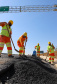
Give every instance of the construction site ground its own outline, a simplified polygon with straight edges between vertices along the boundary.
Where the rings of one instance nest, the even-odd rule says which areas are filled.
[[[16,58],[20,57],[19,56],[15,54],[14,53],[14,58],[10,58],[6,55],[8,54],[2,54],[2,56],[0,58],[0,71],[1,71],[7,67],[10,65],[8,64],[11,64],[15,59]],[[44,56],[40,56],[40,58],[41,58],[43,62],[47,63],[57,70],[57,58],[54,59],[54,65],[52,65],[48,63],[49,61],[49,57]],[[27,56],[30,57],[32,56]],[[45,60],[46,60],[46,61],[45,62]]]
[[[52,73],[55,72],[57,75],[57,61],[56,57],[54,61],[55,63],[56,64],[52,65],[48,63],[49,59],[49,57],[47,57],[47,60],[46,57],[47,56],[40,56],[40,58],[38,58],[34,56],[27,56],[29,55],[20,57],[16,54],[13,54],[14,58],[10,58],[6,55],[8,54],[6,54],[5,53],[1,55],[0,60],[0,81],[3,81],[4,79],[2,76],[5,72],[7,72],[8,69],[9,71],[10,66],[14,66],[12,65],[19,60],[19,63],[23,62],[21,63],[27,63],[28,61],[28,60],[33,62],[36,63],[37,63],[45,69]],[[36,84],[38,83],[33,83]],[[46,61],[44,60],[46,59]],[[3,82],[2,84],[4,84]],[[18,84],[17,82],[16,84]],[[22,84],[21,82],[20,84]],[[30,84],[32,84],[31,82]],[[39,62],[38,63],[38,61],[39,61]],[[43,64],[43,65],[42,66],[42,64]],[[13,70],[13,69],[12,68],[12,70]],[[14,71],[13,72],[14,74]],[[9,72],[8,71],[8,73],[9,73]],[[5,77],[5,76],[4,75],[4,77]],[[7,79],[5,79],[5,80],[6,80]],[[14,84],[14,83],[13,82],[13,84]],[[29,84],[29,83],[28,82],[28,84]],[[40,83],[39,82],[39,84],[40,84]]]
[[[1,72],[1,68],[6,66],[3,64],[11,63],[11,60],[13,62],[15,58],[16,58],[20,57],[16,54],[12,54],[14,55],[14,58],[10,58],[6,55],[8,54],[2,54],[2,56],[0,58],[0,70]],[[57,70],[57,58],[54,59],[54,65],[52,65],[48,63],[49,61],[49,57],[44,56],[40,56],[41,59],[44,59],[42,61],[46,63],[47,63],[52,66]],[[30,57],[32,56],[27,56]],[[46,61],[45,62],[45,60],[46,60]],[[3,65],[4,65],[4,66],[3,67]]]
[[[54,65],[52,65],[57,71],[57,58],[55,58],[54,61]],[[49,61],[49,57],[43,56],[41,56],[39,57],[47,61],[48,63]],[[50,63],[50,65],[51,65],[51,64]]]

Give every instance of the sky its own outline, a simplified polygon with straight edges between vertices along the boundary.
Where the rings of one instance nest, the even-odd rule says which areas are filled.
[[[17,41],[20,36],[25,32],[27,32],[28,42],[27,40],[25,52],[26,56],[28,54],[32,54],[35,49],[34,47],[39,43],[40,45],[40,51],[42,51],[47,52],[47,48],[48,44],[49,41],[54,44],[55,47],[57,47],[57,11],[50,11],[48,12],[28,12],[12,13],[0,13],[0,22],[8,22],[9,20],[13,20],[14,23],[13,24],[11,28],[12,28],[12,39],[14,43],[16,49],[19,50],[19,47],[17,45]],[[0,6],[20,6],[35,5],[52,5],[52,6],[56,4],[57,4],[57,0],[0,0]],[[5,44],[3,51],[1,52],[3,53],[7,53],[7,49]],[[14,49],[12,44],[12,50],[13,54],[18,54]],[[3,27],[0,27],[0,31],[1,33],[1,28]]]

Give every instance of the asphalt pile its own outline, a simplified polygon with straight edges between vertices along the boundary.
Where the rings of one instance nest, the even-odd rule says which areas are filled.
[[[57,84],[57,74],[56,73],[52,73],[40,66],[36,61],[37,61],[39,60],[32,58],[34,57],[29,58],[31,57],[21,57],[15,62],[14,66],[15,72],[13,76],[9,79],[7,81],[8,84]],[[41,60],[40,59],[40,61],[41,61]]]

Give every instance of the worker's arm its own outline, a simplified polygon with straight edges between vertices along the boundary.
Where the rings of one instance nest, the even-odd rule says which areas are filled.
[[[12,32],[11,28],[10,31],[10,37],[11,39]]]
[[[27,42],[28,37],[26,37],[25,41]]]
[[[54,48],[55,50],[55,47]]]
[[[55,49],[54,45],[52,44],[53,49]]]
[[[55,49],[54,45],[53,48],[54,49]]]
[[[21,46],[24,47],[24,43],[20,38],[21,42],[20,40],[21,43]]]
[[[9,33],[9,37],[11,38],[11,33]]]
[[[22,47],[24,43],[23,40],[23,36],[19,37],[19,38],[21,45]]]
[[[35,50],[36,48],[38,46],[35,46]]]
[[[27,36],[24,43],[24,50],[26,45],[27,40]]]
[[[17,41],[17,45],[19,46],[19,38]]]
[[[5,22],[0,22],[0,26],[2,26],[2,27],[6,24],[8,23]]]

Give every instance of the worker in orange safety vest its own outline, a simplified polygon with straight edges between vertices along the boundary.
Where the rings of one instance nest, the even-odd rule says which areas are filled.
[[[26,41],[27,43],[27,33],[25,31],[24,34],[18,38],[20,39],[17,40],[17,44],[19,48],[19,56],[23,55],[24,54],[25,56],[25,49],[24,42]]]
[[[15,57],[13,56],[12,55],[12,50],[10,38],[12,33],[11,28],[12,24],[13,26],[13,21],[11,19],[8,23],[6,22],[0,22],[0,26],[2,26],[2,29],[0,35],[0,56],[1,58],[1,54],[4,47],[4,44],[6,44],[8,52],[8,57]]]
[[[55,48],[53,44],[51,46],[51,42],[48,42],[47,52],[49,55],[49,62],[50,64],[54,64],[54,56],[55,58],[54,50]]]
[[[35,47],[37,56],[40,57],[40,49],[39,42]]]

